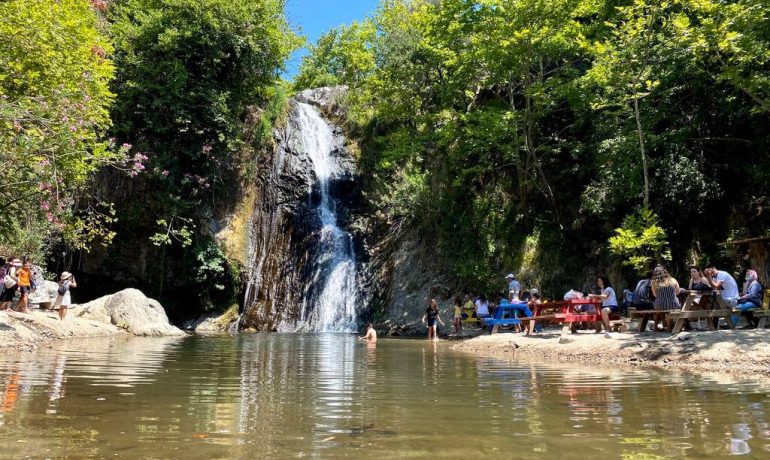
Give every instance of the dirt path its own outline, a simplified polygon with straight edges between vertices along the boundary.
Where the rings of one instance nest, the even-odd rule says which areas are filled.
[[[606,338],[601,334],[582,332],[562,337],[559,331],[549,331],[531,336],[506,332],[494,335],[482,335],[461,341],[452,347],[457,350],[488,356],[508,356],[515,359],[550,363],[557,362],[581,363],[604,367],[625,366],[647,366],[708,372],[728,372],[759,378],[770,377],[770,329],[760,330],[727,330],[703,332],[687,332],[676,335],[657,333],[617,333],[613,339]]]

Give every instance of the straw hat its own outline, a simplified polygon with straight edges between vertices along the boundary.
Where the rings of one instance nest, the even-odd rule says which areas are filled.
[[[63,281],[64,281],[72,277],[73,275],[69,272],[66,271],[62,272],[60,279]]]
[[[20,259],[13,259],[10,263],[11,266],[17,267],[21,267],[22,265],[22,263]]]

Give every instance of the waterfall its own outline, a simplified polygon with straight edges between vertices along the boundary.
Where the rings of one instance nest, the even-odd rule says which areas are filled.
[[[306,290],[305,303],[298,329],[310,331],[355,331],[357,327],[356,320],[356,310],[359,302],[358,293],[356,259],[352,236],[339,226],[336,201],[333,197],[331,183],[340,173],[337,161],[331,154],[336,150],[334,131],[313,106],[305,103],[296,103],[296,118],[300,143],[311,162],[320,199],[315,209],[321,224],[316,259],[311,279],[306,281],[312,285]]]

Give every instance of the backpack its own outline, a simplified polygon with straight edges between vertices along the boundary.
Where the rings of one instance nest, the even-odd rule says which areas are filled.
[[[58,294],[63,296],[68,290],[68,282],[67,284],[66,282],[59,285],[57,291]]]

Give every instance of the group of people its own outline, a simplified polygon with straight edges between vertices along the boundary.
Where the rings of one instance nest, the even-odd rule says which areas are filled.
[[[23,261],[17,258],[11,258],[7,259],[0,257],[0,300],[0,311],[11,309],[13,301],[18,291],[19,299],[15,310],[21,313],[29,313],[29,296],[36,288],[31,262],[28,258]],[[71,303],[70,289],[77,286],[74,276],[66,271],[61,274],[58,284],[56,298],[50,309],[57,309],[60,320],[64,320]]]
[[[763,287],[759,281],[757,272],[752,269],[747,269],[745,274],[743,288],[739,289],[737,281],[730,273],[719,269],[713,264],[709,264],[703,272],[696,266],[689,267],[690,278],[687,287],[687,291],[702,292],[720,291],[720,295],[726,306],[740,309],[749,322],[748,327],[756,327],[756,322],[750,310],[761,307]],[[638,310],[648,310],[667,311],[681,308],[678,296],[683,290],[676,279],[671,276],[664,267],[659,265],[653,270],[648,272],[644,279],[639,280],[631,296],[631,303]],[[699,303],[701,295],[694,300]]]
[[[756,326],[756,321],[751,314],[752,309],[761,307],[763,287],[759,281],[757,271],[750,269],[746,271],[743,289],[739,289],[738,284],[733,276],[712,264],[702,271],[696,266],[690,267],[690,277],[686,291],[721,291],[721,296],[727,306],[740,309],[749,321],[749,327]],[[639,280],[634,291],[626,290],[629,306],[633,305],[637,310],[654,310],[664,312],[681,308],[679,295],[685,291],[663,266],[659,265],[648,272],[644,279]],[[593,292],[585,294],[576,290],[570,290],[564,296],[565,300],[581,298],[589,298],[601,303],[600,314],[605,336],[612,337],[610,319],[611,315],[620,312],[618,298],[608,278],[604,276],[598,276]],[[453,324],[455,333],[462,332],[463,322],[470,315],[482,321],[494,315],[495,305],[484,295],[466,294],[464,298],[456,297],[453,310]],[[513,274],[505,276],[509,302],[528,302],[531,308],[542,301],[538,289],[526,290]],[[445,325],[439,315],[438,302],[431,298],[422,318],[423,323],[427,322],[428,340],[438,340],[437,331],[437,324]],[[658,327],[669,327],[672,325],[660,323]],[[594,308],[590,306],[582,308]]]

